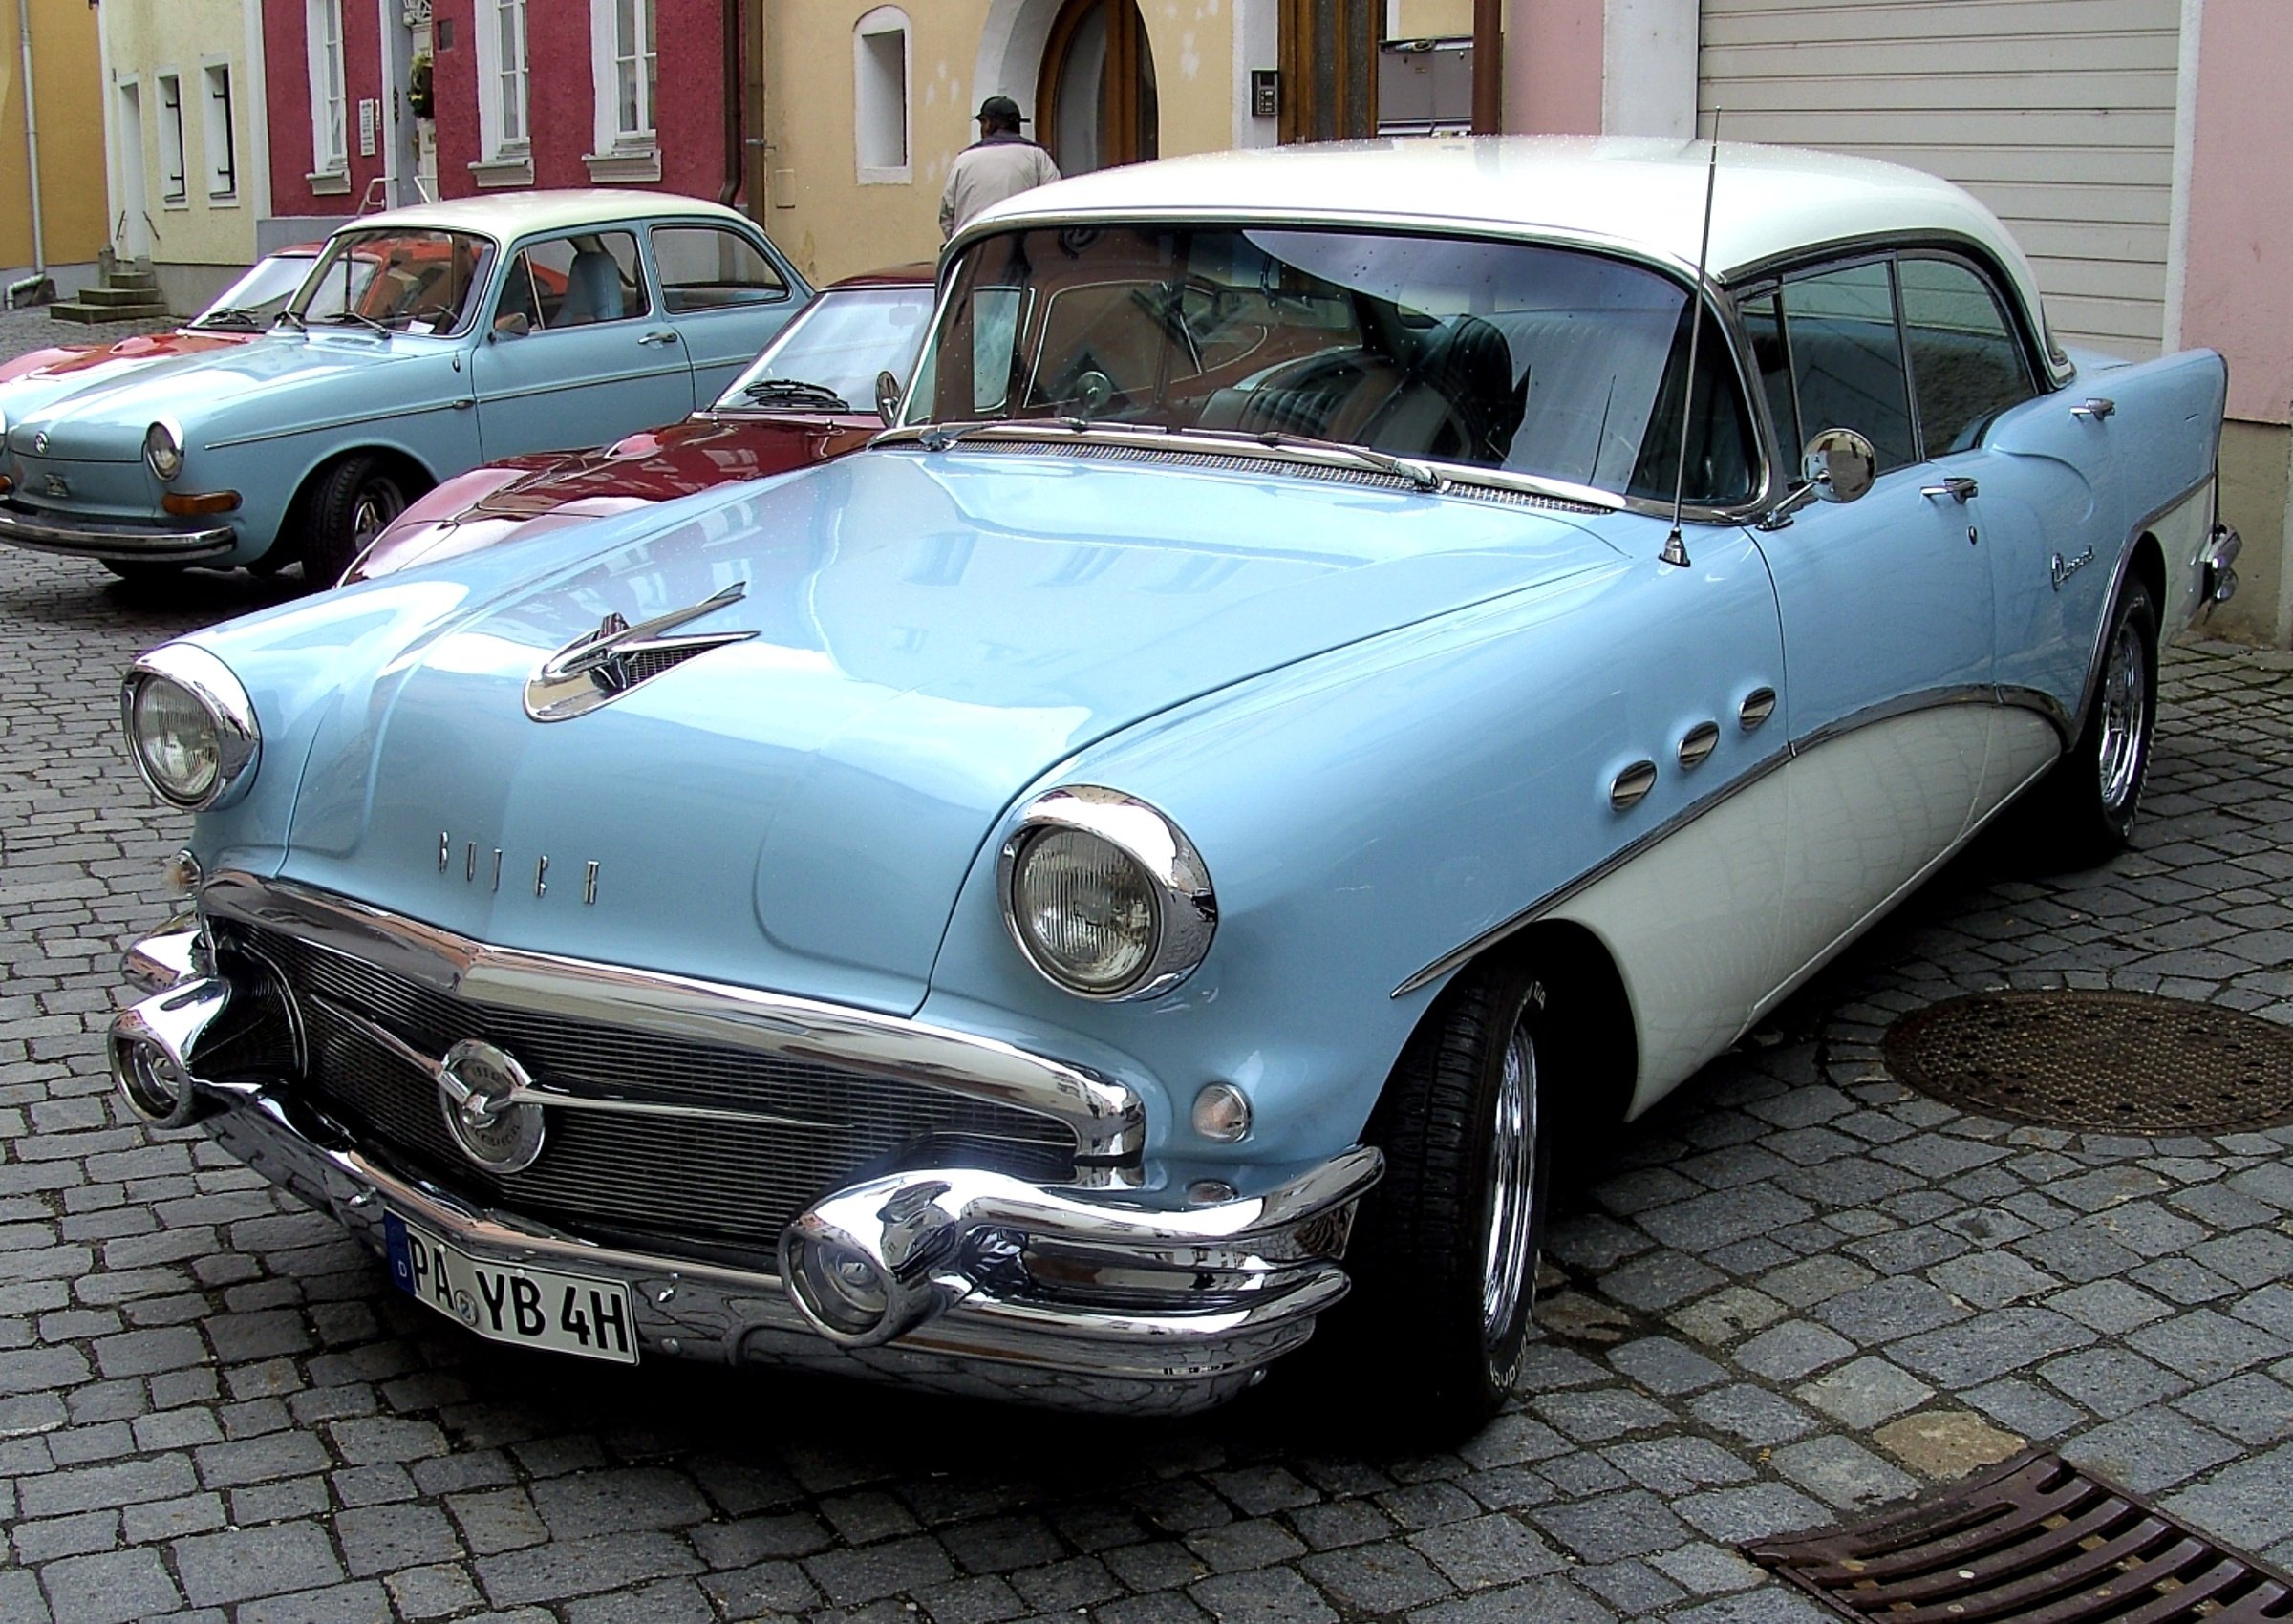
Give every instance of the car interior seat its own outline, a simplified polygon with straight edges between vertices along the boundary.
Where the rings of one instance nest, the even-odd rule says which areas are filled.
[[[567,290],[551,327],[557,328],[616,320],[625,314],[620,267],[613,255],[602,247],[585,246],[576,251],[568,267]]]

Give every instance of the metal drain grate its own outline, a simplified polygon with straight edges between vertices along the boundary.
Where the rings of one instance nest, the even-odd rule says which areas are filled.
[[[1891,1027],[1884,1045],[1887,1063],[1897,1079],[1922,1093],[1969,1111],[2060,1128],[2149,1134],[2251,1130],[2293,1122],[2293,1030],[2218,1006],[2143,994],[2105,992],[1999,992],[1952,999],[1907,1015]]]
[[[2293,1581],[2199,1533],[2177,1519],[2045,1453],[2026,1457],[1929,1500],[1842,1529],[1749,1542],[1744,1553],[1849,1618],[1898,1624],[1977,1624],[1987,1619],[2022,1624],[2249,1624],[2293,1619]]]

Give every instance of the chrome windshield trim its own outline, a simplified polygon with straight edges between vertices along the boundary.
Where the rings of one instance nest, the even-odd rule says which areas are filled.
[[[1144,1104],[1133,1088],[1091,1070],[1033,1054],[1004,1042],[893,1015],[691,977],[487,944],[314,887],[233,870],[216,873],[199,894],[202,914],[269,928],[408,977],[441,993],[503,1009],[606,1022],[685,1038],[870,1071],[941,1092],[1002,1103],[1059,1119],[1077,1134],[1080,1157],[1105,1161],[1136,1157],[1145,1143]]]

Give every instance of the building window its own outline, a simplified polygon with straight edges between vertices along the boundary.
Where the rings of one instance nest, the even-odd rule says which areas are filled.
[[[204,68],[203,129],[209,198],[221,200],[234,198],[236,191],[235,126],[233,113],[231,75],[228,64],[210,64]]]
[[[180,76],[169,74],[157,76],[160,99],[159,139],[162,203],[180,204],[187,201],[187,191]]]
[[[340,0],[307,0],[307,39],[313,141],[313,174],[337,175],[347,168],[345,131],[345,98]]]
[[[647,147],[654,145],[656,81],[655,0],[592,0],[592,28],[595,50],[600,151]]]
[[[866,13],[855,27],[855,139],[860,181],[864,182],[904,182],[911,180],[909,131],[909,19],[897,7],[884,6]]]
[[[527,0],[482,0],[491,16],[482,16],[478,32],[482,150],[486,160],[497,162],[523,158],[529,150],[527,117],[528,98]]]

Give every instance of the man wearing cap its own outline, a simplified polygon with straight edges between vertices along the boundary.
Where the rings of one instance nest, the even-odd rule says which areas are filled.
[[[1048,153],[1018,132],[1023,119],[1017,103],[1005,95],[987,96],[976,116],[981,134],[979,141],[955,156],[939,205],[939,221],[944,241],[974,217],[996,202],[1062,178]]]

